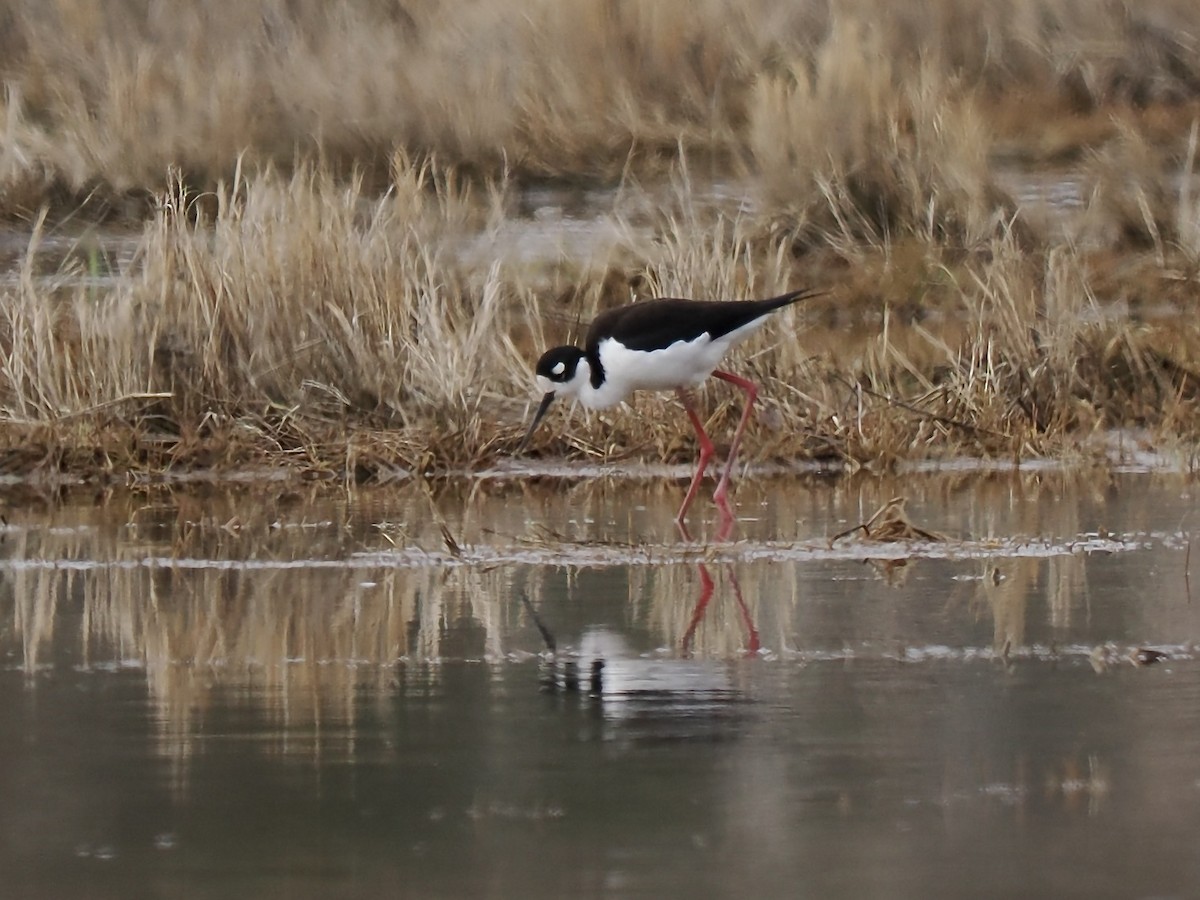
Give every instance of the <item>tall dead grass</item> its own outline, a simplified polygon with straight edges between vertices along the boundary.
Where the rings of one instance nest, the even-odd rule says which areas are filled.
[[[474,464],[506,453],[526,411],[531,361],[548,343],[575,338],[599,308],[640,294],[742,298],[803,285],[829,289],[830,297],[783,313],[732,362],[768,385],[754,445],[766,456],[828,456],[855,464],[916,455],[1062,452],[1103,428],[1134,424],[1194,435],[1197,353],[1185,330],[1133,319],[1120,304],[1165,293],[1185,316],[1200,260],[1194,190],[1195,132],[1157,143],[1126,116],[1082,166],[1092,196],[1085,224],[1065,241],[1035,229],[994,182],[995,114],[1006,92],[1050,90],[1043,111],[1083,90],[1093,106],[1180,103],[1191,86],[1190,7],[1166,0],[1136,8],[1025,0],[1003,17],[981,0],[947,0],[908,9],[870,2],[793,5],[535,3],[518,16],[503,0],[474,0],[450,17],[444,5],[261,3],[177,9],[158,0],[101,7],[68,1],[52,7],[14,2],[7,13],[4,128],[0,172],[8,213],[93,190],[109,198],[159,185],[135,252],[102,282],[65,276],[48,285],[38,248],[56,226],[41,212],[21,271],[0,285],[0,417],[9,468],[143,473],[271,460],[322,477],[365,478]],[[611,217],[626,240],[598,261],[552,261],[550,279],[513,255],[481,253],[478,239],[510,224],[521,173],[588,174],[626,171]],[[692,448],[666,398],[637,398],[644,415],[583,415],[537,435],[537,451],[689,457]],[[740,208],[698,203],[696,187],[735,172],[758,201]],[[640,188],[639,166],[651,158],[672,175],[672,188]],[[732,423],[735,399],[713,392],[710,426]]]
[[[505,337],[513,311],[523,309],[521,296],[497,266],[470,272],[459,266],[454,249],[466,227],[486,227],[489,214],[452,177],[397,156],[392,187],[381,197],[367,196],[360,179],[337,181],[325,170],[302,168],[289,177],[267,175],[252,182],[237,179],[206,196],[194,196],[179,184],[164,195],[154,221],[147,226],[135,259],[110,292],[79,285],[46,296],[33,281],[30,261],[20,283],[6,290],[0,327],[0,414],[11,423],[60,429],[70,423],[137,422],[139,432],[173,454],[205,445],[208,434],[240,435],[261,446],[288,452],[336,435],[344,453],[346,425],[426,437],[447,450],[455,441],[468,453],[495,439],[481,432],[482,410],[525,376],[523,357]],[[420,457],[422,448],[414,445],[406,455]]]
[[[914,232],[930,240],[973,244],[995,233],[997,223],[1012,218],[1013,210],[992,182],[989,162],[990,134],[970,95],[927,61],[912,72],[890,58],[881,29],[865,22],[841,20],[811,60],[798,59],[757,81],[750,104],[750,146],[768,207],[793,207],[798,239],[805,244],[831,240],[849,253],[865,244],[878,247],[891,237]]]
[[[793,239],[752,214],[714,215],[689,204],[688,182],[653,227],[654,240],[633,241],[609,262],[611,290],[569,291],[570,307],[559,311],[538,272],[462,253],[462,234],[504,221],[505,187],[497,184],[481,203],[452,174],[396,158],[391,189],[379,198],[318,168],[238,179],[206,196],[178,187],[165,194],[132,259],[105,289],[86,282],[55,288],[33,277],[32,253],[20,280],[0,289],[0,410],[7,468],[117,475],[270,463],[339,479],[380,478],[473,465],[511,453],[529,406],[532,360],[550,342],[573,339],[602,306],[622,299],[621,281],[651,294],[733,298],[773,294],[798,283],[831,288],[831,296],[786,310],[728,363],[766,386],[750,449],[763,456],[834,458],[852,465],[967,452],[988,455],[1086,452],[1089,439],[1102,429],[1136,424],[1187,438],[1196,434],[1197,347],[1173,321],[1137,322],[1099,292],[1091,254],[1070,245],[1032,253],[1005,228],[967,254],[930,236],[913,280],[866,298],[837,285],[846,259],[795,258]],[[535,438],[534,452],[691,458],[691,441],[669,396],[636,396],[637,416],[621,408],[596,414],[563,408]],[[710,429],[722,434],[736,422],[739,398],[717,388],[708,399]],[[884,237],[876,255],[860,254],[857,265],[881,273],[896,265],[902,248]],[[861,316],[858,337],[846,336],[845,316]]]
[[[346,7],[266,0],[182,9],[168,2],[120,3],[100,8],[88,3],[14,4],[5,71],[8,130],[6,164],[10,183],[61,185],[74,193],[100,183],[118,193],[160,186],[170,165],[202,183],[229,174],[240,155],[255,163],[291,164],[297,156],[386,174],[388,158],[398,148],[493,172],[509,167],[530,173],[591,175],[614,172],[635,147],[669,151],[682,136],[689,144],[728,140],[728,92],[741,59],[745,16],[720,3],[590,4],[568,7],[550,1],[522,4],[477,0],[448,7],[439,3],[362,4]]]
[[[112,2],[10,0],[1,12],[0,182],[4,215],[26,214],[48,201],[142,198],[162,190],[169,167],[200,188],[230,177],[238,161],[281,166],[317,159],[344,172],[355,166],[384,184],[395,149],[481,172],[607,178],[630,167],[653,170],[682,149],[728,173],[733,160],[748,159],[772,172],[811,165],[815,153],[833,152],[831,164],[814,166],[838,184],[857,170],[864,141],[923,156],[929,136],[911,142],[904,134],[906,117],[924,116],[929,92],[960,94],[940,125],[940,140],[971,147],[981,127],[1028,148],[1074,146],[1107,134],[1110,109],[1194,102],[1200,85],[1197,12],[1188,0],[1096,4],[1064,0],[1023,0],[998,6],[985,0],[953,0],[899,5],[876,0],[807,3],[662,0],[655,2],[469,0],[451,5],[421,0],[330,5],[307,0],[221,0],[196,7],[162,0]],[[948,171],[938,205],[950,209],[957,177]],[[1098,129],[1080,129],[1072,122],[1099,110]],[[891,135],[882,124],[890,115],[901,131]],[[973,147],[962,163],[972,167],[981,147]]]

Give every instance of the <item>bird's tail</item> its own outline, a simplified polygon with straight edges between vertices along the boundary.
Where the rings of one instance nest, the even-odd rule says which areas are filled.
[[[802,289],[783,294],[772,298],[755,301],[757,305],[766,312],[816,297],[824,295],[826,291],[810,289]]]

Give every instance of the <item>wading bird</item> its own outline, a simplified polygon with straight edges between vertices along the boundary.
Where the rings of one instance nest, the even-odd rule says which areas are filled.
[[[535,367],[537,382],[544,395],[517,452],[522,452],[555,397],[573,398],[588,408],[603,409],[624,401],[636,390],[675,391],[696,432],[700,447],[696,470],[676,519],[681,523],[698,490],[714,448],[693,403],[689,390],[711,375],[735,385],[746,393],[745,403],[714,498],[724,517],[732,517],[727,500],[729,478],[743,432],[759,389],[749,380],[716,368],[728,351],[760,327],[772,312],[817,294],[803,289],[760,301],[702,301],[682,299],[660,299],[638,302],[603,312],[590,325],[583,347],[559,346],[544,352]]]

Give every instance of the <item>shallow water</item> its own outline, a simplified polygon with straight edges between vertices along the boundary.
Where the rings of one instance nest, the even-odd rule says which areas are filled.
[[[690,543],[671,524],[683,485],[675,480],[512,478],[335,495],[251,488],[8,500],[0,557],[0,869],[7,897],[228,897],[753,895],[844,896],[1195,896],[1200,890],[1195,838],[1200,821],[1200,607],[1189,597],[1190,533],[1196,526],[1196,486],[1182,475],[1041,471],[915,473],[883,480],[814,475],[748,479],[736,486],[736,531],[722,542],[711,508],[697,504]],[[905,496],[910,521],[947,539],[879,544],[855,534],[830,542],[896,496]]]

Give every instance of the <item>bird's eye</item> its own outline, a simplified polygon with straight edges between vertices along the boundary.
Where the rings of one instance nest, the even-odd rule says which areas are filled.
[[[564,362],[557,362],[551,369],[552,374],[556,376],[560,376],[564,374],[566,366]]]

